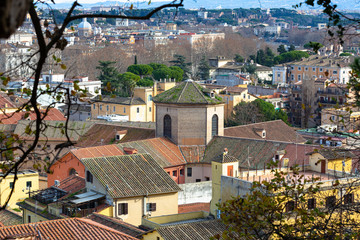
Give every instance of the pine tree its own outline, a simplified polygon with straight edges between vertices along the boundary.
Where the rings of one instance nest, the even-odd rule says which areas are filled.
[[[173,66],[177,66],[181,68],[184,72],[184,78],[187,78],[191,76],[191,72],[190,67],[192,64],[191,62],[186,62],[186,57],[182,55],[175,54],[174,57],[175,59],[169,62],[173,64]]]
[[[198,74],[197,74],[200,79],[201,80],[205,80],[209,79],[210,75],[210,67],[208,62],[205,56],[203,56],[199,63],[198,72]]]

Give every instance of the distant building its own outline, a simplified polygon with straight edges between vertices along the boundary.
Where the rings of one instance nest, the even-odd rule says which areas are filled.
[[[86,18],[83,18],[83,21],[79,24],[77,28],[78,32],[78,36],[81,37],[89,37],[91,36],[93,32],[92,31],[92,27],[90,23],[89,22],[88,23]]]

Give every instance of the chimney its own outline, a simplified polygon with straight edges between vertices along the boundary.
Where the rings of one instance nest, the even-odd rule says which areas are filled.
[[[125,148],[123,148],[124,153],[129,155],[133,154],[137,154],[138,152],[138,150],[134,148],[123,147]]]

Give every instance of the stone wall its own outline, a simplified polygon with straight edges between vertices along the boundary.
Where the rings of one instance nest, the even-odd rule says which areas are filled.
[[[184,204],[197,203],[203,202],[204,203],[208,203],[211,201],[212,195],[212,181],[203,181],[205,182],[189,183],[183,184],[179,184],[180,188],[184,191],[179,192],[178,195],[178,204],[180,205]]]

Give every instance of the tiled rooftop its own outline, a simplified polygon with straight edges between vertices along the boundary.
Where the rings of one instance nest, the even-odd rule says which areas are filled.
[[[3,124],[16,124],[20,121],[24,119],[24,117],[27,112],[17,112],[13,113],[9,113],[5,115],[6,114],[0,114],[0,122]],[[66,119],[64,116],[58,109],[53,108],[49,110],[49,111],[44,119],[44,120],[51,121],[65,121]],[[28,115],[27,119],[34,120],[36,119],[36,114],[33,112],[29,112],[29,117]],[[45,113],[43,112],[45,111],[41,110],[42,113]]]
[[[0,228],[0,239],[12,239],[16,238],[33,239],[64,240],[75,239],[102,240],[106,239],[109,240],[113,239],[122,240],[135,240],[136,238],[120,232],[108,227],[87,219],[71,218],[63,219],[39,222],[35,223],[25,224],[6,227]]]
[[[123,221],[117,218],[110,217],[102,215],[103,214],[94,213],[86,217],[93,221],[111,228],[129,235],[136,238],[140,238],[143,233],[145,233],[145,231],[137,227]]]
[[[104,188],[108,186],[108,192],[112,198],[118,198],[152,194],[157,194],[175,192],[181,191],[181,189],[167,173],[162,168],[149,154],[131,154],[133,155],[128,155],[108,157],[91,158],[83,159],[81,160],[84,165],[103,186]]]
[[[22,223],[22,217],[20,214],[22,213],[15,213],[12,211],[4,209],[0,211],[0,226],[6,226],[17,225]]]
[[[277,141],[291,142],[304,143],[306,140],[300,135],[296,133],[296,131],[281,120],[275,120],[273,121],[263,122],[232,127],[224,128],[224,136],[239,137],[243,138],[256,139],[263,139]],[[265,130],[265,137],[263,138],[261,134],[262,130]]]

